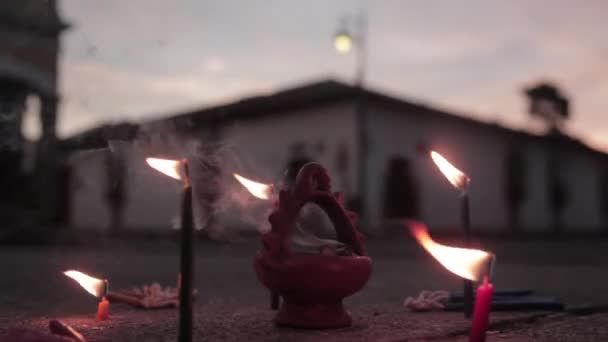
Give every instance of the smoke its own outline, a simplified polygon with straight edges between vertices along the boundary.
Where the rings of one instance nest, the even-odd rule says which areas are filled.
[[[195,227],[199,230],[204,230],[211,238],[226,239],[233,238],[244,232],[267,232],[269,228],[267,217],[271,208],[271,202],[255,198],[231,176],[235,171],[254,178],[258,175],[249,175],[244,164],[251,164],[250,160],[243,162],[247,157],[239,154],[235,144],[218,138],[218,134],[211,128],[196,131],[196,134],[190,133],[194,130],[183,129],[184,121],[177,125],[176,120],[172,120],[143,125],[132,141],[109,140],[107,150],[126,162],[126,183],[142,175],[142,162],[147,157],[156,157],[170,159],[187,159],[193,191],[193,210]],[[159,226],[180,227],[178,211],[170,222],[158,222]],[[161,198],[150,198],[149,201],[165,201]],[[269,184],[274,180],[268,180]]]
[[[193,185],[195,212],[195,223],[198,229],[205,229],[210,236],[221,238],[231,237],[243,231],[256,231],[262,233],[269,231],[267,216],[271,207],[271,201],[262,200],[254,197],[239,183],[233,177],[233,172],[243,172],[242,157],[238,153],[233,144],[227,142],[207,141],[194,141],[190,146],[188,159],[190,163],[191,180]]]
[[[182,225],[179,221],[179,183],[168,179],[149,168],[145,161],[147,157],[188,160],[193,193],[193,204],[194,222],[197,229],[204,230],[211,238],[228,239],[237,237],[242,233],[266,233],[271,229],[267,219],[274,201],[255,198],[233,176],[234,172],[259,182],[275,184],[275,189],[281,188],[284,179],[282,165],[262,165],[252,156],[241,153],[238,142],[222,139],[221,132],[212,126],[194,128],[188,119],[178,117],[171,120],[164,120],[142,125],[136,130],[131,127],[122,128],[118,138],[111,129],[103,131],[103,140],[91,139],[85,141],[87,147],[106,147],[89,149],[72,154],[70,158],[73,164],[86,165],[83,180],[90,186],[82,188],[101,188],[105,198],[98,198],[110,210],[120,210],[125,212],[115,217],[126,217],[124,229],[135,229],[139,222],[145,222],[148,227],[177,229]],[[301,212],[300,222],[302,227],[322,237],[335,238],[335,231],[323,211],[315,206],[305,206]],[[94,178],[91,171],[101,166],[101,170]],[[86,189],[79,195],[87,197]],[[102,164],[98,163],[101,154]]]

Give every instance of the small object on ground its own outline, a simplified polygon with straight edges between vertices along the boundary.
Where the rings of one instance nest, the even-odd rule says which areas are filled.
[[[564,305],[557,299],[552,297],[536,296],[533,290],[504,290],[496,292],[492,300],[492,311],[526,311],[537,310],[560,311],[564,309]],[[462,294],[458,293],[451,293],[448,303],[444,306],[446,311],[462,311]]]
[[[86,342],[86,340],[82,334],[81,334],[69,325],[58,320],[51,320],[49,323],[49,328],[51,333],[67,337],[75,341],[82,342]]]
[[[16,329],[10,329],[5,333],[0,335],[0,342],[66,342],[74,342],[75,340],[64,336],[54,335],[46,333],[46,334],[31,330],[29,329],[20,328]]]
[[[532,290],[508,290],[504,291],[497,291],[493,297],[491,305],[492,311],[530,311],[535,310],[558,311],[564,310],[564,305],[558,300],[552,297],[536,296]],[[424,290],[415,298],[410,296],[404,301],[403,305],[412,311],[462,311],[464,307],[462,292],[432,291]]]
[[[405,307],[412,311],[420,312],[423,311],[440,311],[444,310],[444,306],[445,302],[449,299],[450,295],[448,291],[434,291],[422,290],[417,298],[410,297],[406,298],[403,304]]]
[[[131,289],[108,293],[107,298],[110,302],[115,302],[124,303],[135,307],[147,309],[170,308],[174,308],[179,307],[179,289],[170,287],[169,286],[164,288],[158,283],[153,283],[153,284],[140,287],[135,287]],[[193,291],[193,300],[197,294],[196,288]]]
[[[495,296],[492,300],[491,307],[492,311],[535,311],[540,310],[545,311],[560,311],[564,309],[564,305],[555,298],[549,297],[534,296],[530,295],[531,296]],[[463,302],[453,302],[451,301],[445,304],[445,311],[461,311],[463,308]]]
[[[529,289],[515,289],[511,290],[500,290],[495,292],[495,296],[502,297],[517,297],[528,296],[534,294],[534,291]],[[450,295],[449,297],[451,302],[462,301],[464,296],[462,291],[450,291]]]
[[[132,295],[123,293],[124,292],[109,292],[106,298],[112,303],[122,303],[130,305],[136,307],[141,307],[141,302],[139,297],[136,297]]]

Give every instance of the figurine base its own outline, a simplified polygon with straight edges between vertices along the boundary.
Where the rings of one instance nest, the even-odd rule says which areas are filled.
[[[299,304],[291,303],[285,300],[274,320],[277,326],[308,329],[323,329],[342,328],[351,326],[352,322],[351,318],[345,310],[341,302],[326,304]]]

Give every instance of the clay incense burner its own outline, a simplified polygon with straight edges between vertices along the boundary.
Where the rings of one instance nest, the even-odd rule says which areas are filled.
[[[360,290],[367,282],[371,274],[372,261],[363,248],[363,235],[355,228],[356,214],[348,211],[343,206],[343,196],[339,193],[332,193],[330,178],[326,170],[318,164],[311,163],[305,165],[298,174],[291,188],[280,191],[277,205],[269,217],[272,228],[270,232],[262,236],[263,247],[255,257],[254,265],[258,278],[271,292],[281,296],[284,302],[275,318],[275,323],[280,326],[317,329],[346,327],[351,325],[352,320],[343,307],[342,300]],[[313,203],[320,207],[330,218],[335,229],[337,238],[350,252],[345,255],[323,253],[307,254],[291,252],[289,241],[294,231],[300,210],[306,203]]]

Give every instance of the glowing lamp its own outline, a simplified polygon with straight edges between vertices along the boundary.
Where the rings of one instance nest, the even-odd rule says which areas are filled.
[[[334,40],[334,47],[339,53],[343,53],[344,54],[350,52],[352,48],[353,44],[353,40],[352,36],[345,31],[340,31],[335,35]]]

